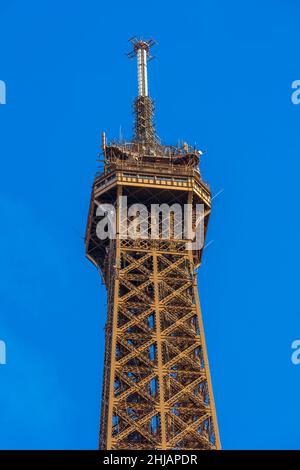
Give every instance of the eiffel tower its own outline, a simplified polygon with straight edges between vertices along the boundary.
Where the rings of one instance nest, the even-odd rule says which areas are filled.
[[[138,95],[134,102],[135,122],[132,142],[106,142],[105,133],[102,140],[104,167],[103,173],[96,175],[93,185],[86,234],[86,256],[99,270],[107,289],[107,317],[105,331],[105,350],[99,448],[104,449],[154,449],[203,450],[220,448],[220,442],[197,286],[196,270],[201,263],[203,246],[192,248],[193,237],[176,236],[176,229],[183,221],[176,222],[172,211],[160,213],[158,237],[150,237],[147,228],[139,229],[140,237],[127,237],[126,228],[133,218],[122,206],[124,199],[128,207],[142,204],[148,211],[140,213],[141,221],[148,223],[150,210],[155,204],[190,208],[192,233],[196,233],[199,222],[196,205],[203,207],[202,220],[204,239],[206,233],[211,207],[211,195],[208,185],[203,182],[199,168],[201,152],[186,144],[179,146],[165,146],[158,140],[153,123],[154,104],[148,93],[147,65],[154,42],[131,38],[133,49],[128,57],[137,58],[138,78]],[[114,237],[98,237],[98,224],[109,213],[98,209],[113,206]],[[169,216],[170,228],[168,236],[162,237],[162,226]]]

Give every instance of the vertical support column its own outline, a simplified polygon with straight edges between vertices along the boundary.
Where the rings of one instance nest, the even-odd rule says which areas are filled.
[[[113,299],[114,303],[112,323],[112,330],[111,353],[109,392],[108,414],[107,419],[107,450],[112,450],[112,428],[113,412],[115,400],[114,393],[115,368],[116,362],[116,345],[118,321],[119,295],[119,281],[120,259],[120,235],[119,237],[120,227],[119,215],[120,209],[120,197],[122,193],[121,186],[117,186],[116,215],[116,243],[114,287],[114,297]]]
[[[167,450],[166,437],[166,430],[165,407],[164,387],[163,376],[163,369],[162,350],[161,327],[160,309],[159,298],[158,271],[157,253],[155,247],[153,250],[153,277],[154,289],[155,311],[156,335],[158,366],[159,390],[160,411],[161,433],[161,450]]]
[[[205,339],[204,328],[201,311],[200,302],[198,291],[197,280],[195,275],[193,283],[193,289],[195,300],[197,316],[199,326],[201,342],[204,363],[209,395],[209,401],[211,410],[216,444],[216,448],[219,450],[221,447],[220,439],[217,420],[213,391],[208,358]],[[189,255],[191,266],[194,272],[194,265],[193,252],[190,248]],[[190,191],[188,195],[188,204],[192,205],[193,201],[193,193]]]

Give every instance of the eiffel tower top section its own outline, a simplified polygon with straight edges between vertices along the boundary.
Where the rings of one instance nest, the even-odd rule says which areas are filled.
[[[151,48],[157,43],[152,38],[148,41],[134,37],[129,40],[133,47],[128,57],[137,59],[137,69],[138,95],[134,101],[134,130],[133,137],[131,142],[121,141],[113,141],[107,144],[105,132],[102,136],[102,148],[105,162],[104,173],[108,173],[121,164],[124,169],[128,166],[135,167],[158,167],[162,170],[165,168],[169,174],[171,165],[174,173],[196,173],[200,178],[199,167],[200,159],[202,152],[185,142],[176,146],[170,146],[162,145],[159,138],[156,133],[153,121],[154,109],[154,103],[152,99],[149,95],[148,84],[148,63],[153,57],[150,52]]]

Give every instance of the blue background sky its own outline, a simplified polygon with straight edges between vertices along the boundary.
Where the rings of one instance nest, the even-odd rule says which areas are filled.
[[[92,449],[97,447],[102,373],[106,295],[95,268],[85,259],[83,240],[90,193],[102,129],[106,130],[109,138],[118,137],[121,125],[123,135],[130,139],[132,122],[132,101],[136,93],[136,65],[124,56],[130,49],[127,39],[134,35],[153,36],[159,43],[150,66],[150,92],[156,102],[157,132],[167,145],[184,139],[208,152],[203,158],[202,173],[214,193],[224,190],[214,201],[207,241],[214,240],[205,251],[200,274],[200,293],[222,445],[224,449],[300,448],[300,367],[291,363],[291,342],[300,337],[299,292],[299,238],[300,106],[291,104],[291,83],[299,77],[299,4],[298,0],[234,1],[139,2],[61,1],[2,1],[0,5],[0,79],[7,83],[7,104],[0,107],[0,264],[0,338],[7,344],[7,364],[0,367],[0,448],[33,448]]]

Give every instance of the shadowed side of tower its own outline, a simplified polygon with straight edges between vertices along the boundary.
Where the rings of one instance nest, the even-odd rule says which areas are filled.
[[[186,144],[181,147],[161,145],[156,136],[153,124],[153,103],[148,94],[147,63],[154,40],[145,41],[132,38],[133,50],[130,56],[137,57],[138,71],[138,96],[135,101],[135,126],[133,142],[115,142],[107,145],[103,138],[104,172],[96,176],[93,186],[86,235],[86,255],[102,273],[107,288],[108,306],[105,334],[105,350],[100,430],[100,449],[219,449],[220,444],[202,321],[195,270],[201,264],[202,246],[195,245],[195,234],[200,223],[205,237],[211,206],[211,196],[209,188],[202,180],[199,169],[200,152]],[[175,214],[190,215],[192,232],[184,230],[184,220]],[[113,236],[103,236],[103,221],[106,221],[106,229],[113,227]],[[203,209],[200,221],[197,210],[200,204]],[[154,237],[152,229],[155,224],[157,230]],[[153,216],[153,207],[158,209]]]

